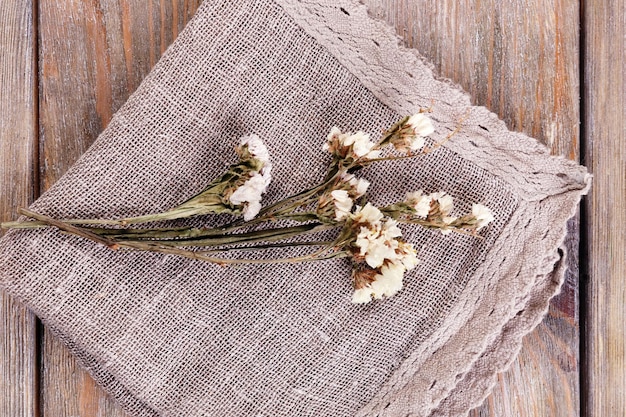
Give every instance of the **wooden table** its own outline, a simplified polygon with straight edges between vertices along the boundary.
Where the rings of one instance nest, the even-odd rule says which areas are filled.
[[[568,240],[570,269],[563,292],[551,303],[549,314],[537,329],[524,339],[523,350],[508,372],[500,376],[493,394],[471,416],[626,416],[624,348],[626,286],[623,281],[626,264],[626,89],[625,0],[586,2],[555,0],[365,0],[372,14],[391,23],[407,44],[417,48],[433,62],[438,72],[460,84],[479,103],[499,114],[510,127],[541,139],[556,154],[585,162],[595,174],[594,190],[583,205],[580,217],[571,222]],[[17,207],[25,206],[56,181],[92,142],[192,16],[201,0],[13,0],[0,2],[0,95],[0,219],[14,219]],[[0,416],[108,416],[124,416],[124,412],[78,366],[63,345],[22,306],[3,294],[0,316]]]

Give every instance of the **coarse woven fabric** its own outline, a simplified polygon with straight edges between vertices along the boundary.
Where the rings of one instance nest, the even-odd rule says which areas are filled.
[[[484,108],[471,106],[468,97],[448,82],[437,79],[415,51],[400,48],[390,28],[368,17],[365,7],[353,1],[238,0],[206,2],[157,65],[77,164],[31,208],[54,217],[122,217],[166,210],[194,195],[235,159],[232,150],[240,136],[254,132],[266,141],[274,160],[274,178],[264,202],[271,202],[319,182],[330,157],[320,150],[330,127],[371,132],[374,136],[402,116],[430,106],[436,127],[435,140],[442,140],[462,121],[460,132],[442,148],[425,157],[373,166],[363,174],[373,184],[369,192],[375,205],[398,201],[410,190],[446,191],[454,196],[460,214],[477,201],[493,209],[496,219],[483,233],[484,239],[406,227],[403,234],[416,246],[421,264],[406,276],[404,290],[389,300],[362,305],[351,304],[350,267],[344,260],[229,268],[160,254],[119,252],[51,230],[10,231],[1,241],[0,280],[6,291],[29,306],[69,347],[87,369],[133,416],[463,416],[489,393],[496,373],[507,366],[519,349],[521,338],[539,322],[563,278],[562,245],[567,223],[591,180],[585,169],[561,157],[551,157],[543,146],[521,134],[509,132],[499,119]],[[226,217],[208,217],[207,225],[227,221]]]

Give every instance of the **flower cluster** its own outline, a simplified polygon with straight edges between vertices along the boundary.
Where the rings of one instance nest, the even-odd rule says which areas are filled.
[[[448,234],[454,231],[469,230],[475,233],[494,220],[493,214],[486,206],[479,204],[473,204],[471,213],[457,217],[451,214],[454,208],[453,198],[443,191],[426,194],[421,190],[407,193],[404,201],[385,207],[381,209],[384,213],[392,218],[409,223],[419,224],[425,227],[438,229],[444,234]]]
[[[381,145],[391,144],[398,151],[409,153],[419,151],[425,146],[425,138],[434,132],[434,127],[431,120],[427,116],[422,113],[418,113],[411,116],[407,116],[395,124],[385,132],[381,141]]]
[[[370,184],[367,180],[360,178],[346,172],[341,172],[335,185],[320,197],[318,205],[317,212],[320,216],[329,217],[333,217],[335,221],[343,221],[351,212],[355,201],[365,195]]]
[[[266,190],[271,181],[271,172],[272,166],[267,148],[260,138],[255,135],[249,135],[242,138],[239,146],[237,152],[242,162],[246,162],[251,161],[252,169],[246,173],[248,175],[243,175],[244,183],[237,186],[229,197],[229,201],[235,206],[240,207],[245,221],[249,221],[255,217],[259,212],[261,208],[261,196]]]
[[[353,271],[353,285],[355,290],[353,296],[353,303],[368,303],[372,298],[379,299],[395,295],[403,287],[403,277],[405,272],[414,268],[418,262],[415,250],[412,245],[401,240],[402,233],[398,226],[396,221],[387,217],[377,208],[368,202],[364,207],[357,207],[354,213],[349,216],[348,228],[352,231],[354,240],[350,242],[351,254],[355,265]]]
[[[108,220],[98,221],[78,219],[72,222],[76,224],[103,224],[127,226],[133,224],[166,220],[171,220],[209,214],[243,214],[244,220],[249,221],[257,215],[261,208],[261,196],[265,191],[271,181],[271,172],[272,166],[267,148],[261,139],[255,135],[241,137],[240,145],[236,149],[239,159],[237,163],[232,165],[220,176],[207,185],[204,190],[181,204],[164,212],[114,220]]]
[[[381,151],[376,143],[370,141],[369,135],[361,131],[354,133],[342,133],[338,127],[333,127],[327,138],[327,142],[323,145],[323,149],[331,153],[337,161],[342,161],[344,166],[360,160],[365,161],[380,157]]]

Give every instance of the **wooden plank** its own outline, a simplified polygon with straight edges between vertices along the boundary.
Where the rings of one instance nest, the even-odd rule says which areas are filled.
[[[584,112],[583,117],[586,162],[595,176],[593,186],[585,205],[588,252],[585,257],[588,275],[586,285],[584,346],[586,352],[583,373],[584,389],[587,394],[583,406],[584,416],[626,416],[626,286],[625,282],[626,254],[626,71],[626,2],[622,0],[602,0],[594,2],[584,2],[583,39],[585,59],[584,73],[585,87],[583,93]]]
[[[365,0],[371,14],[389,22],[408,45],[417,49],[434,64],[437,73],[454,81],[470,93],[473,103],[486,106],[505,120],[509,128],[526,133],[544,142],[553,152],[575,160],[579,158],[579,61],[578,40],[579,14],[578,2],[559,0],[518,0],[503,2],[496,0],[471,1],[443,0]],[[579,410],[578,351],[578,221],[570,222],[570,233],[567,244],[571,255],[569,262],[570,270],[562,294],[553,301],[547,318],[524,342],[520,355],[509,371],[501,376],[492,396],[478,409],[472,412],[471,416],[575,416]]]
[[[17,207],[28,205],[35,196],[33,191],[37,182],[35,163],[37,146],[36,67],[36,19],[32,0],[17,0],[0,3],[0,47],[3,57],[0,67],[0,178],[0,221],[13,220]],[[39,373],[37,367],[37,322],[35,316],[15,300],[1,292],[0,297],[0,382],[0,416],[37,416],[37,381]]]
[[[41,95],[40,99],[41,165],[41,183],[43,191],[54,183],[88,147],[109,122],[113,113],[119,108],[139,84],[196,10],[200,0],[150,0],[89,0],[85,1],[60,0],[39,2],[40,28]],[[78,416],[121,416],[125,414],[93,381],[76,363],[65,347],[46,330],[43,335],[42,360],[43,365],[41,393],[42,415],[53,417]]]

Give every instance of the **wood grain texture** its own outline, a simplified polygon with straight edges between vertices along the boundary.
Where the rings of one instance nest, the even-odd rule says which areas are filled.
[[[584,383],[588,394],[583,407],[586,416],[626,416],[626,284],[626,74],[626,2],[622,0],[601,0],[596,2],[584,2],[584,40],[585,62],[584,73],[585,87],[583,92],[586,160],[594,175],[594,182],[590,196],[586,199],[587,227],[587,266],[585,334],[586,358],[584,366]]]
[[[33,156],[37,154],[36,77],[33,55],[36,36],[31,0],[16,0],[0,4],[0,44],[4,58],[0,69],[3,99],[0,104],[2,218],[12,218],[15,206],[22,206],[55,182],[100,133],[115,112],[138,85],[198,6],[199,0],[39,0],[40,128],[41,140],[39,170]],[[417,48],[435,64],[437,72],[456,81],[471,94],[474,103],[485,105],[505,119],[509,127],[539,138],[556,153],[575,159],[579,157],[578,66],[578,2],[542,0],[499,2],[495,0],[365,0],[373,14],[390,22],[409,45]],[[596,82],[586,93],[588,135],[588,158],[596,173],[596,188],[605,191],[590,198],[588,212],[598,213],[589,233],[594,243],[592,257],[603,256],[590,267],[593,278],[609,277],[610,286],[590,285],[589,325],[595,341],[589,345],[593,360],[587,366],[591,383],[604,388],[587,403],[588,416],[624,415],[623,337],[623,286],[618,283],[624,264],[624,177],[624,114],[615,115],[614,109],[624,109],[624,63],[623,0],[606,5],[597,9],[588,6],[586,26],[592,35],[587,37],[588,56],[596,58],[585,70]],[[502,375],[494,393],[472,416],[574,416],[578,414],[577,343],[577,261],[574,256],[564,294],[554,303],[544,323],[525,339],[521,355],[508,372]],[[37,416],[37,350],[34,318],[4,297],[0,331],[5,342],[0,349],[1,393],[0,416]],[[42,337],[41,416],[120,416],[125,415],[78,366],[65,348],[46,331]],[[568,244],[576,250],[578,224],[573,221]],[[613,36],[611,46],[603,45],[603,36]],[[605,231],[609,224],[610,233],[593,234],[594,229]],[[606,173],[598,186],[598,171]],[[588,134],[602,128],[602,136]]]
[[[137,0],[40,1],[40,43],[39,52],[41,65],[40,80],[40,171],[42,192],[56,182],[60,177],[89,146],[106,126],[115,112],[135,89],[194,13],[200,2],[191,0],[151,1]],[[121,408],[108,397],[80,367],[62,344],[46,329],[43,334],[41,400],[43,416],[58,417],[112,417],[125,415]]]
[[[437,73],[454,81],[470,94],[473,104],[486,106],[506,122],[510,129],[520,131],[537,138],[548,146],[552,152],[575,160],[579,159],[579,52],[578,47],[579,3],[562,0],[517,0],[505,2],[494,0],[364,0],[371,14],[392,24],[407,46],[416,48],[433,64]],[[578,343],[578,255],[579,227],[576,219],[569,224],[570,232],[567,242],[570,267],[562,293],[552,302],[548,317],[533,333],[524,339],[522,352],[509,371],[501,375],[492,395],[472,416],[540,416],[567,417],[579,415]]]
[[[37,125],[36,90],[36,26],[32,0],[18,0],[9,2],[0,2],[0,48],[2,58],[0,71],[0,221],[14,219],[17,207],[28,205],[35,198],[36,172]],[[37,415],[37,381],[39,373],[37,367],[37,336],[35,316],[15,300],[2,293],[0,297],[0,390],[0,416],[26,417]]]

